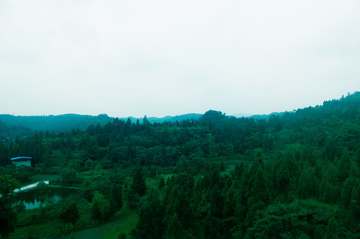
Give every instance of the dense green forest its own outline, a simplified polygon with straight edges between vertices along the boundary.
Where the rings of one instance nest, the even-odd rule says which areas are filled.
[[[226,117],[222,112],[210,110],[197,119],[188,119],[174,122],[152,123],[145,117],[142,122],[116,119],[104,124],[89,125],[85,130],[75,129],[64,132],[41,131],[31,132],[19,127],[0,126],[9,139],[0,144],[0,188],[1,228],[1,233],[5,238],[13,232],[30,230],[41,223],[50,222],[58,223],[60,229],[48,234],[61,235],[118,219],[134,221],[133,227],[115,231],[112,238],[310,238],[360,238],[360,93],[355,93],[337,100],[325,101],[322,106],[310,107],[267,117],[249,118]],[[58,179],[50,182],[50,186],[39,185],[45,198],[47,187],[56,186],[73,187],[80,190],[80,194],[33,210],[24,210],[21,205],[10,206],[12,189],[28,182],[37,175],[61,175]],[[20,155],[33,157],[32,167],[15,168],[9,159]],[[24,134],[28,137],[17,137],[15,132]]]

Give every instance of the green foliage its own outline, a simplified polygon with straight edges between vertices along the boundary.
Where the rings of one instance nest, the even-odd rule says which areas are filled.
[[[128,193],[127,199],[127,203],[130,209],[134,209],[138,208],[138,205],[140,201],[140,198],[138,194],[137,194],[132,190],[131,189]]]
[[[10,175],[0,175],[0,193],[3,197],[7,196],[14,191],[14,189],[19,187],[20,186],[18,182]]]
[[[110,203],[108,199],[104,197],[104,195],[96,191],[94,195],[93,199],[91,203],[91,216],[92,220],[97,221],[103,221],[108,220],[111,215],[111,207]]]
[[[91,211],[91,219],[95,221],[101,221],[103,218],[102,213],[100,209],[99,203],[96,200],[93,204],[92,202]]]
[[[13,208],[21,215],[25,213],[20,206],[6,207],[14,186],[11,182],[14,178],[22,183],[30,182],[35,172],[61,172],[61,179],[53,183],[81,188],[81,195],[91,203],[89,210],[87,202],[80,199],[76,201],[81,219],[77,225],[88,223],[90,214],[93,221],[104,222],[114,214],[121,217],[126,214],[127,208],[134,209],[131,213],[139,212],[139,220],[132,234],[135,238],[322,238],[359,238],[360,208],[359,166],[360,162],[360,99],[358,93],[342,99],[324,102],[323,106],[311,107],[264,117],[244,118],[226,117],[222,112],[210,110],[198,120],[185,119],[178,122],[151,123],[145,116],[144,121],[131,119],[110,119],[105,115],[95,117],[95,122],[80,130],[70,129],[66,132],[37,132],[27,137],[14,137],[0,142],[0,188],[5,194],[3,208],[11,220]],[[57,206],[53,203],[55,209],[45,205],[34,217],[34,221],[56,220],[60,214],[64,221],[71,223],[70,208]],[[34,170],[29,167],[17,168],[10,164],[9,157],[27,155],[33,157]],[[37,198],[46,198],[48,189],[43,185]],[[121,211],[124,197],[128,207]],[[161,172],[172,176],[167,179]],[[159,178],[158,190],[155,184]],[[145,172],[144,167],[150,169]]]
[[[13,209],[12,206],[13,201],[10,194],[11,193],[19,186],[18,182],[12,177],[9,175],[0,175],[0,195],[1,193],[0,202],[0,234],[3,238],[7,238],[10,234],[14,232],[17,219],[16,214]]]
[[[0,199],[0,223],[1,221],[0,228],[0,234],[3,238],[7,238],[10,234],[14,232],[17,219],[16,214],[11,207],[11,202],[4,197],[3,197],[1,198]]]
[[[184,229],[176,213],[175,213],[173,217],[172,217],[168,227],[165,234],[165,238],[174,239],[179,239],[184,237]]]
[[[78,174],[76,170],[74,169],[72,169],[64,168],[61,174],[61,182],[63,186],[71,186],[75,184],[77,184],[81,182],[81,180],[78,176]]]
[[[302,199],[311,198],[316,196],[317,188],[317,184],[318,184],[315,176],[314,169],[310,167],[306,168],[304,168],[300,175],[299,180],[299,182],[297,188],[298,193],[298,197]]]
[[[205,114],[201,116],[200,121],[205,122],[211,121],[215,121],[220,120],[225,118],[225,114],[224,116],[221,111],[210,110],[206,112],[205,113]]]
[[[268,188],[267,184],[267,180],[265,177],[264,171],[261,167],[257,170],[255,180],[253,183],[253,186],[251,190],[251,194],[253,198],[254,197],[255,200],[264,202],[265,205],[268,205],[271,201],[271,194]]]
[[[283,204],[271,205],[256,215],[257,219],[253,226],[247,232],[257,238],[297,238],[302,234],[310,235],[311,238],[315,234],[316,226],[325,226],[322,224],[331,218],[336,214],[336,208],[332,208],[325,204],[321,204],[314,201],[309,200],[307,201],[296,201],[290,204]]]
[[[123,204],[123,190],[121,184],[113,183],[112,184],[110,194],[110,200],[111,208],[113,212],[118,211],[122,208]]]
[[[324,237],[324,239],[336,239],[338,238],[337,233],[338,225],[336,219],[333,217],[331,217],[328,222],[328,225],[327,225]]]
[[[131,189],[134,193],[139,195],[140,196],[144,196],[146,193],[146,189],[147,189],[144,176],[142,170],[143,172],[142,167],[138,166],[137,166],[134,171],[133,176],[133,181]]]
[[[78,208],[75,202],[74,202],[67,205],[65,207],[59,216],[60,219],[65,223],[70,223],[73,225],[78,221],[80,217]],[[97,211],[96,213],[98,213]]]
[[[164,231],[164,223],[163,219],[164,215],[164,207],[161,203],[157,197],[157,196],[154,192],[143,205],[140,211],[139,220],[135,228],[132,232],[133,238],[162,238]]]
[[[212,190],[210,200],[210,212],[212,216],[218,218],[222,218],[223,215],[224,201],[222,194],[218,185],[219,184],[215,184],[214,188]]]
[[[165,182],[163,177],[160,177],[159,184],[158,188],[159,188],[160,191],[165,185]]]

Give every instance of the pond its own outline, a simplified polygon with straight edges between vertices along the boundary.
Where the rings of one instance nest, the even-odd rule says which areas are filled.
[[[22,191],[17,193],[16,192],[16,196],[17,202],[23,202],[25,206],[25,209],[32,209],[40,207],[42,203],[42,205],[46,205],[46,202],[50,200],[55,201],[62,200],[60,199],[65,198],[73,194],[77,194],[78,190],[70,188],[54,187],[55,188],[50,187],[45,197],[40,194],[40,190],[35,188],[31,190]]]

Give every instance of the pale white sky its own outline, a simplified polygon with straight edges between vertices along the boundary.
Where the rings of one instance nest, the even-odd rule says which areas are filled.
[[[241,1],[195,1],[94,1],[54,0],[12,1],[0,0],[0,114],[31,115],[55,115],[70,113],[97,115],[103,113],[116,117],[141,117],[145,115],[159,117],[189,113],[203,113],[210,109],[219,110],[228,115],[240,113],[247,114],[266,114],[322,104],[324,100],[336,99],[360,89],[360,0],[334,1],[287,1]]]

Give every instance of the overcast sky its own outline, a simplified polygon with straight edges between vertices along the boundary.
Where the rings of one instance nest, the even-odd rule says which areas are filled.
[[[8,1],[0,0],[0,113],[20,115],[56,115],[70,113],[96,115],[104,113],[114,117],[141,117],[145,115],[159,117],[189,113],[203,113],[210,109],[222,111],[227,114],[266,114],[319,105],[325,100],[336,99],[360,89],[360,0],[334,1],[287,1],[243,1],[239,0],[233,1],[168,1],[63,1]]]

